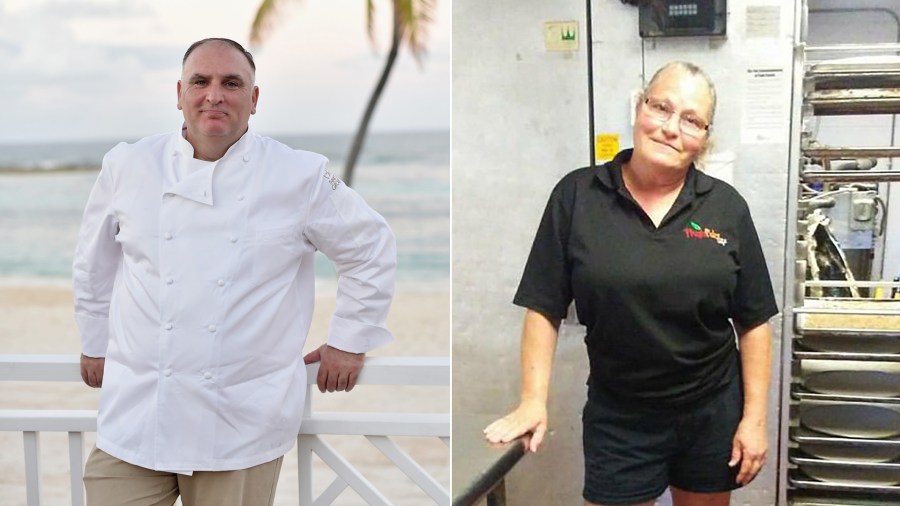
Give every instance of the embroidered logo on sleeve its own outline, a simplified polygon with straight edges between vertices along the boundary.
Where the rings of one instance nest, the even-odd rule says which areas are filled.
[[[711,239],[717,242],[719,245],[724,246],[728,243],[727,238],[724,237],[718,232],[713,229],[704,227],[694,221],[690,221],[687,227],[683,228],[683,233],[687,238],[696,239]]]
[[[342,182],[337,176],[326,170],[323,174],[323,176],[328,182],[335,191]]]

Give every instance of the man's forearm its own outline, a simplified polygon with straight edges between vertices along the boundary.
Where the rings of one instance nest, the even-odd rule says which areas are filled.
[[[73,292],[75,319],[81,336],[82,352],[88,357],[101,357],[105,356],[109,338],[109,309],[117,272],[122,259],[122,251],[115,238],[119,225],[112,210],[113,206],[114,185],[107,162],[108,155],[104,159],[104,165],[92,190],[87,203],[79,232],[78,242],[73,257]]]
[[[768,397],[771,369],[771,344],[772,338],[771,327],[767,322],[742,332],[739,338],[742,369],[742,378],[744,389],[744,420],[750,422],[762,425],[766,424]]]
[[[397,264],[396,239],[385,220],[368,206],[360,196],[344,185],[326,185],[311,201],[310,220],[304,228],[307,239],[333,262],[339,275],[335,308],[329,327],[327,343],[334,348],[353,353],[364,353],[391,341],[393,337],[385,325],[393,295]]]
[[[560,322],[551,320],[542,314],[532,310],[527,310],[523,327],[521,356],[522,368],[522,381],[521,402],[534,401],[547,404],[553,357],[558,339],[558,329]]]

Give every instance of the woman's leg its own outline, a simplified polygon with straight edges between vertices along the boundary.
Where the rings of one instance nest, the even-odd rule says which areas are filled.
[[[691,492],[671,486],[670,489],[673,501],[673,506],[729,506],[731,492],[701,493]]]
[[[650,501],[628,505],[626,506],[653,506],[655,501],[652,500]],[[604,506],[596,503],[585,502],[585,506]]]

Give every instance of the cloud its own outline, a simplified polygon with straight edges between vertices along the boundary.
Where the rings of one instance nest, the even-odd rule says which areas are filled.
[[[48,0],[0,0],[0,87],[0,141],[121,137],[137,137],[171,129],[182,121],[175,105],[175,81],[179,78],[182,54],[190,42],[209,35],[210,29],[238,40],[252,18],[254,2],[240,5],[209,0],[186,2],[182,0]],[[303,2],[305,16],[294,16],[275,32],[263,50],[256,53],[263,104],[253,123],[262,130],[288,132],[353,131],[384,62],[384,54],[373,54],[362,27],[348,13],[362,19],[363,11],[323,2]],[[429,41],[429,52],[421,70],[406,51],[401,54],[372,127],[396,130],[431,124],[445,128],[449,125],[449,49],[449,35]]]
[[[103,2],[79,0],[50,0],[41,3],[35,2],[33,8],[44,18],[68,19],[77,18],[106,18],[137,17],[152,14],[152,10],[149,5],[142,1],[124,0],[118,0],[114,2]]]
[[[112,60],[117,60],[125,58],[133,58],[140,62],[141,67],[150,70],[155,70],[176,69],[176,74],[181,65],[181,60],[186,48],[174,45],[168,46],[147,47],[137,46],[124,46],[106,45],[104,46],[98,46],[98,50],[105,52],[108,57]]]
[[[357,69],[361,66],[369,66],[374,65],[380,68],[386,59],[387,53],[387,49],[377,52],[373,51],[356,53],[352,55],[334,60],[335,66]],[[434,50],[426,50],[422,59],[423,66],[426,67],[431,63],[445,63],[451,60],[449,51],[441,49]],[[412,54],[406,47],[403,47],[398,54],[398,61],[403,61],[408,59],[414,61]]]
[[[5,78],[0,81],[0,107],[12,121],[0,123],[0,140],[46,135],[58,138],[68,135],[90,135],[99,128],[117,129],[123,131],[140,129],[141,125],[127,125],[140,117],[140,107],[159,104],[174,87],[179,71],[183,48],[162,44],[151,45],[117,44],[103,40],[84,41],[73,29],[75,19],[102,19],[113,23],[125,16],[142,16],[143,8],[124,2],[102,4],[80,1],[70,2],[51,2],[30,4],[17,11],[0,7],[0,69]],[[159,83],[161,75],[171,70],[171,86],[162,87]],[[95,118],[97,126],[93,128],[90,118]]]
[[[17,89],[52,84],[61,84],[78,88],[91,84],[98,85],[123,78],[126,73],[167,69],[177,72],[183,48],[172,45],[142,46],[79,40],[72,27],[74,17],[91,18],[101,17],[142,16],[146,9],[139,4],[128,2],[100,3],[83,1],[65,2],[56,0],[30,6],[16,13],[5,12],[0,21],[0,51],[0,68],[7,77],[0,87],[11,86]]]
[[[21,45],[11,41],[0,38],[0,57],[5,58],[14,58],[21,54],[22,49]]]

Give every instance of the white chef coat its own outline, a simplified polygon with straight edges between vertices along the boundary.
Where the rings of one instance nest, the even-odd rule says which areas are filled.
[[[73,266],[75,313],[85,356],[106,358],[98,420],[97,447],[118,458],[145,468],[175,472],[242,469],[272,460],[288,452],[298,433],[305,396],[306,373],[302,355],[314,305],[314,252],[319,249],[334,262],[339,275],[336,307],[326,339],[332,347],[351,352],[366,352],[393,339],[384,325],[393,292],[396,257],[395,239],[383,218],[366,205],[362,198],[326,170],[326,157],[292,149],[276,141],[247,132],[218,162],[195,164],[192,145],[179,132],[148,137],[133,144],[121,143],[107,153],[86,207]]]

